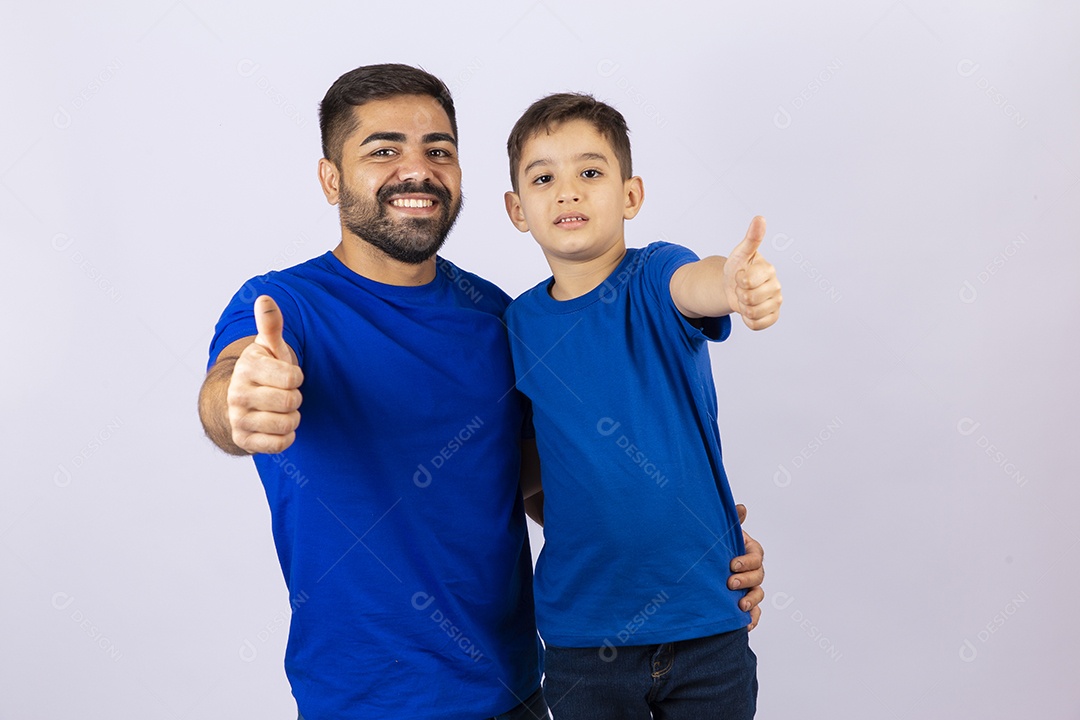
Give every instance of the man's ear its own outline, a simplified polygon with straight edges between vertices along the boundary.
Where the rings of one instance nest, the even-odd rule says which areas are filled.
[[[527,232],[529,228],[523,212],[520,199],[517,193],[508,190],[504,195],[504,200],[507,213],[511,221],[520,232]]]
[[[333,162],[326,158],[320,158],[318,162],[318,176],[320,185],[329,204],[334,205],[338,204],[340,195],[340,173],[337,167]]]
[[[626,199],[624,210],[624,219],[628,220],[634,218],[640,210],[644,200],[644,191],[642,178],[637,175],[624,182],[624,190]]]

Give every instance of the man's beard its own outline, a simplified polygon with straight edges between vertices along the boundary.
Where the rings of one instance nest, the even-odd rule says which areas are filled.
[[[343,226],[360,238],[396,260],[409,264],[419,264],[434,256],[443,245],[460,212],[462,197],[454,204],[449,190],[426,179],[421,183],[406,183],[380,188],[373,202],[353,194],[343,182],[339,192],[339,210]],[[438,198],[439,214],[430,218],[406,217],[395,220],[390,217],[387,205],[392,195],[423,192]]]

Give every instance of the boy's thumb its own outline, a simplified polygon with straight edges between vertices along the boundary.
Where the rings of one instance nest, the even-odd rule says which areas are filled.
[[[743,239],[732,252],[729,259],[733,259],[745,263],[751,262],[755,255],[765,236],[766,224],[765,219],[761,216],[755,216],[752,221]]]

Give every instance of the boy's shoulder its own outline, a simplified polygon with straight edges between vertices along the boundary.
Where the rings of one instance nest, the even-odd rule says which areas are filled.
[[[528,308],[540,306],[542,302],[542,296],[547,294],[550,286],[553,280],[553,275],[548,277],[520,294],[509,303],[504,313],[504,317],[508,322],[513,318],[517,317]]]

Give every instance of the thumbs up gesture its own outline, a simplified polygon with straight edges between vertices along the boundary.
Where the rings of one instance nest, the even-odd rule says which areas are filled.
[[[295,441],[295,432],[300,420],[298,409],[302,400],[299,388],[303,380],[303,373],[296,363],[293,352],[283,338],[283,317],[276,303],[271,297],[264,295],[257,298],[254,307],[257,335],[252,343],[246,346],[236,361],[227,391],[228,417],[232,432],[232,440],[238,447],[250,453],[280,453]]]
[[[723,269],[723,283],[729,307],[740,315],[747,326],[755,331],[767,328],[776,322],[782,301],[781,289],[774,266],[766,261],[757,253],[765,234],[766,223],[764,217],[756,216],[752,221],[744,238],[729,255]]]

